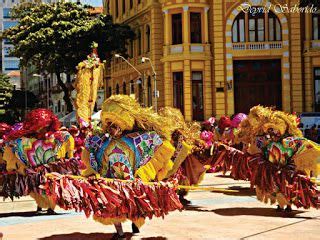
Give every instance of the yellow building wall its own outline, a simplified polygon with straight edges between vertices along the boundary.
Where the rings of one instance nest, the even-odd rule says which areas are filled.
[[[165,27],[164,34],[164,54],[162,60],[164,67],[164,86],[165,97],[164,101],[166,106],[173,106],[173,72],[183,72],[184,109],[184,113],[186,121],[191,121],[194,119],[192,107],[192,71],[198,71],[202,72],[203,82],[204,118],[207,118],[213,115],[212,96],[212,85],[211,62],[212,56],[209,42],[208,13],[210,1],[203,0],[191,1],[161,1],[164,15],[164,23]],[[202,17],[202,44],[190,44],[190,29],[189,18],[190,12],[200,12]],[[182,36],[183,42],[179,45],[172,45],[171,15],[177,13],[182,13]],[[202,49],[200,52],[196,52],[191,49],[195,47]],[[174,52],[174,49],[179,49],[179,52]]]
[[[290,112],[312,111],[314,99],[313,67],[320,65],[319,50],[312,49],[310,37],[311,19],[299,14],[277,13],[282,29],[282,36],[281,47],[272,49],[268,48],[259,50],[251,49],[237,50],[232,42],[232,26],[234,20],[240,12],[239,7],[242,3],[247,2],[254,6],[264,6],[268,4],[288,4],[289,7],[296,4],[297,0],[242,0],[238,1],[234,0],[141,0],[141,5],[134,4],[134,8],[123,15],[121,9],[119,16],[115,21],[129,24],[134,29],[140,28],[144,36],[147,23],[151,29],[151,52],[142,54],[151,59],[156,69],[157,75],[157,89],[160,93],[159,99],[157,100],[159,107],[168,106],[173,106],[173,73],[179,71],[183,72],[184,80],[184,107],[186,120],[191,121],[194,117],[192,113],[192,84],[191,80],[193,71],[199,71],[203,72],[204,96],[204,117],[230,115],[235,114],[235,103],[242,100],[234,98],[233,60],[280,59],[282,72],[282,102],[283,110]],[[112,64],[111,82],[107,83],[115,89],[116,85],[126,80],[129,93],[129,81],[137,78],[138,74],[124,62],[117,62]],[[202,44],[190,44],[189,13],[192,11],[199,11],[202,15],[202,34],[203,40]],[[182,13],[183,41],[181,45],[172,45],[171,14]],[[140,64],[141,55],[129,60],[139,71],[143,72],[148,76],[152,76],[150,63]],[[306,40],[302,45],[303,37],[301,27],[305,22]],[[115,10],[114,1],[110,1],[111,12]],[[192,51],[192,47],[203,48],[201,52]],[[142,38],[143,45],[146,46],[146,39]],[[137,40],[134,47],[137,54]],[[121,5],[123,1],[119,1],[119,9]],[[152,89],[154,89],[154,81],[152,81]],[[308,46],[308,52],[303,51]]]

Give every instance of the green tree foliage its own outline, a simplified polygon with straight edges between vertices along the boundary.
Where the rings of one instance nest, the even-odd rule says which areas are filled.
[[[0,74],[0,89],[7,90],[12,90],[13,88],[13,86],[10,81],[10,77],[5,74],[1,73]]]
[[[125,54],[126,50],[125,46],[128,40],[134,38],[134,34],[128,25],[113,24],[111,16],[101,15],[95,17],[91,15],[88,7],[71,3],[57,3],[50,4],[24,5],[13,9],[12,16],[19,20],[18,25],[7,30],[3,33],[3,37],[8,39],[13,43],[14,47],[12,54],[21,59],[21,64],[25,66],[30,63],[36,66],[37,70],[41,72],[45,71],[57,74],[58,83],[64,92],[64,99],[67,105],[68,112],[72,111],[72,105],[70,99],[70,91],[60,78],[60,73],[74,74],[78,63],[84,60],[91,51],[90,45],[93,41],[98,43],[98,49],[99,55],[102,60],[108,60],[112,56],[114,51]]]
[[[7,104],[10,99],[12,95],[13,86],[10,81],[10,76],[9,78],[6,74],[0,73],[0,115],[5,113],[5,109],[4,108],[6,104]]]

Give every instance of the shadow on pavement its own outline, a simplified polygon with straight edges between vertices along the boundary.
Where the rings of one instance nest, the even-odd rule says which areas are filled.
[[[222,178],[229,178],[233,179],[233,177],[228,173],[224,174],[220,174],[215,176],[215,177]]]
[[[313,217],[311,217],[295,216],[298,214],[303,213],[306,211],[292,210],[294,211],[288,213],[286,212],[278,212],[277,213],[276,208],[251,208],[239,207],[233,208],[211,209],[205,209],[204,207],[192,205],[187,205],[189,206],[185,206],[184,210],[190,211],[207,212],[211,212],[219,215],[226,216],[241,216],[239,215],[254,216],[274,217],[287,218],[308,219],[313,219]]]
[[[250,187],[233,186],[226,188],[229,190],[237,190],[237,192],[224,192],[223,194],[227,195],[238,196],[254,196],[256,195],[255,190],[250,188]]]
[[[76,233],[64,234],[53,235],[51,236],[38,239],[40,240],[103,240],[112,239],[114,233],[84,233],[74,232]],[[126,237],[126,239],[131,239],[132,235],[132,233],[125,233]]]
[[[141,240],[166,240],[167,238],[159,236],[155,237],[151,237],[141,238]]]
[[[48,214],[45,212],[39,212],[41,213],[34,211],[30,211],[28,212],[14,212],[4,213],[0,213],[0,218],[11,217],[28,217],[45,216],[60,215],[64,215],[69,213],[60,213]]]
[[[213,212],[219,215],[226,216],[237,216],[241,215],[252,216],[259,216],[272,217],[293,218],[312,219],[312,217],[295,216],[298,214],[303,213],[306,211],[292,210],[294,211],[288,213],[286,212],[278,212],[277,213],[276,208],[249,208],[241,207],[239,208],[231,208],[217,209],[213,210]]]
[[[38,240],[103,240],[112,239],[114,233],[84,233],[74,232],[76,233],[64,234],[54,235],[47,237],[41,238]],[[140,238],[138,239],[145,240],[164,240],[168,239],[160,236],[156,236],[158,237],[152,237]],[[126,239],[129,240],[133,237],[132,233],[130,233],[126,232],[125,235],[126,235]]]

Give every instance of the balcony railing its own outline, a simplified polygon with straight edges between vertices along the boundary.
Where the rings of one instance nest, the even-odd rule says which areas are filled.
[[[170,55],[179,54],[183,53],[187,51],[191,53],[203,53],[207,51],[210,47],[210,45],[208,44],[204,44],[198,43],[200,44],[191,43],[187,43],[189,44],[180,44],[174,45],[164,46],[164,54],[165,56]]]
[[[183,45],[171,45],[170,49],[170,53],[172,54],[181,53],[183,52]]]
[[[320,48],[320,40],[312,40],[312,48]]]
[[[232,48],[233,46],[233,50],[261,50],[278,49],[282,49],[282,42],[244,42],[242,43],[233,43]]]
[[[190,52],[196,53],[197,52],[201,52],[199,53],[204,52],[204,45],[202,44],[191,44],[190,47]]]

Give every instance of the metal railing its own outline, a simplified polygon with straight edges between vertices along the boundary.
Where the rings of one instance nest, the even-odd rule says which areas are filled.
[[[278,41],[274,41],[276,42],[251,42],[233,43],[232,46],[233,50],[260,50],[277,49],[282,49],[283,45],[282,42]]]

